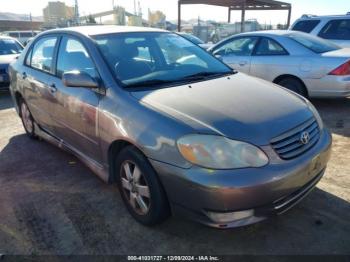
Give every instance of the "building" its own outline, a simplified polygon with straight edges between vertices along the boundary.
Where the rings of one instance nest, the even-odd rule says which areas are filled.
[[[42,28],[43,22],[37,21],[31,21],[33,22],[27,21],[22,21],[4,20],[0,20],[0,32],[5,31],[25,30],[39,30]]]
[[[75,12],[74,7],[68,6],[63,2],[57,1],[53,2],[48,2],[48,4],[43,10],[44,22],[46,25],[53,26],[57,26],[63,23],[65,23],[65,21],[74,19]]]

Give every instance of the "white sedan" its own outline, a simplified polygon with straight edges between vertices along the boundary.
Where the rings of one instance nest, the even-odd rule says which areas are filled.
[[[346,97],[350,96],[350,48],[342,48],[329,41],[305,33],[293,31],[264,31],[239,34],[224,40],[209,49],[213,54],[221,59],[227,64],[238,71],[270,81],[285,87],[306,97]]]

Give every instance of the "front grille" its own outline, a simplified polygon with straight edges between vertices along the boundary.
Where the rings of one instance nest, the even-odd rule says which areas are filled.
[[[280,157],[285,160],[289,160],[297,157],[301,155],[309,150],[316,144],[320,137],[320,131],[317,122],[313,117],[307,121],[299,126],[288,132],[272,140],[271,144],[273,148]],[[301,142],[301,137],[304,132],[307,132],[309,135],[309,141],[305,144]]]

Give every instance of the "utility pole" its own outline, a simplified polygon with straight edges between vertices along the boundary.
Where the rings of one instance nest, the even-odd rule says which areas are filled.
[[[31,12],[29,15],[29,18],[31,26],[32,36],[34,35],[33,32],[34,34],[33,30],[34,32],[33,28],[33,24]]]
[[[79,11],[78,4],[78,0],[75,0],[74,15],[74,19],[77,26],[79,23]]]
[[[137,9],[136,4],[136,0],[134,0],[134,15],[137,15]]]

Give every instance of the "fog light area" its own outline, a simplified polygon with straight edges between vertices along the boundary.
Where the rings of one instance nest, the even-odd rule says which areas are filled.
[[[212,212],[208,211],[207,214],[209,218],[215,222],[220,223],[227,223],[239,220],[248,218],[254,216],[254,210],[250,209],[252,210],[239,211],[235,212],[223,213]]]

